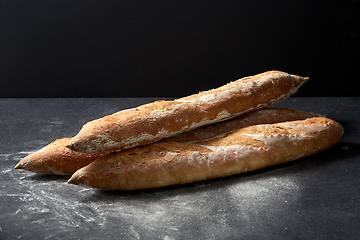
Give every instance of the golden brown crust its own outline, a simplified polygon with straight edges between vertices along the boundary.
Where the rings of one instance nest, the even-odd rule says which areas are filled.
[[[220,137],[229,132],[237,130],[241,128],[246,127],[253,125],[264,124],[269,124],[289,121],[302,120],[322,115],[310,112],[302,111],[286,108],[273,108],[267,107],[234,118],[229,120],[224,121],[220,123],[203,126],[189,132],[184,133],[171,137],[160,140],[160,142],[191,142],[208,139],[220,136]]]
[[[75,152],[67,148],[66,147],[72,139],[69,138],[61,138],[63,139],[58,139],[41,149],[40,151],[30,154],[21,160],[15,167],[15,169],[21,169],[37,173],[49,174],[64,175],[70,175],[79,169],[87,165],[96,159],[100,157],[105,155],[107,153],[93,154],[87,154]]]
[[[330,147],[340,141],[343,133],[343,127],[332,120],[321,117],[316,117],[304,120],[285,122],[274,124],[263,124],[241,128],[223,137],[201,140],[195,143],[161,142],[108,155],[98,159],[75,173],[68,182],[70,183],[105,189],[131,190],[151,188],[194,182],[214,178],[228,176],[271,166],[314,154]]]
[[[309,79],[277,71],[270,71],[257,75],[237,80],[219,88],[171,101],[158,101],[140,106],[136,108],[121,111],[113,114],[87,123],[83,127],[79,133],[73,138],[68,147],[75,151],[89,153],[106,152],[122,150],[154,142],[166,137],[170,137],[209,124],[229,119],[254,110],[259,109],[282,100],[294,94],[301,85]]]

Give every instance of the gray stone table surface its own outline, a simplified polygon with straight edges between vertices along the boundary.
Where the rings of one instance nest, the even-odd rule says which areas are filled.
[[[360,118],[360,98],[323,98],[292,97],[274,105],[275,106],[320,113],[342,124],[345,130],[342,142],[325,151],[315,155],[277,166],[244,174],[190,184],[140,191],[108,191],[88,188],[67,184],[68,176],[44,175],[13,169],[17,162],[28,154],[41,148],[57,138],[74,136],[86,122],[121,110],[157,100],[162,98],[79,98],[21,99],[0,99],[0,239],[169,239],[360,239],[360,138],[359,134]]]

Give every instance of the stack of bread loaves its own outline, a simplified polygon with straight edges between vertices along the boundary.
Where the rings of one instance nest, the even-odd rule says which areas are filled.
[[[14,168],[40,173],[71,175],[69,183],[103,189],[130,190],[153,188],[193,182],[247,172],[271,166],[314,154],[332,146],[341,140],[343,129],[341,125],[318,114],[282,108],[264,108],[294,94],[308,79],[278,71],[270,71],[254,76],[240,79],[219,88],[171,101],[158,101],[116,113],[87,123],[75,137],[59,139],[37,152],[30,154],[19,162]]]

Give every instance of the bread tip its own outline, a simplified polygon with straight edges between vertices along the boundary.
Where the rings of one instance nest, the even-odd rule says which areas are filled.
[[[303,84],[309,81],[311,79],[308,77],[302,77],[297,75],[291,74],[290,75],[291,77],[295,79],[295,81],[296,81],[302,85]]]
[[[67,183],[77,185],[81,185],[81,175],[78,174],[78,171],[81,171],[79,170],[73,174],[67,182]]]
[[[74,139],[70,141],[65,147],[73,151],[81,153],[99,153],[101,152],[96,152],[91,149],[88,142],[80,141],[78,139],[74,140]]]
[[[15,169],[23,169],[23,167],[20,161],[14,168]]]
[[[71,140],[65,147],[73,151],[79,152],[78,149],[78,145],[77,144],[72,142]]]
[[[65,146],[67,148],[74,151],[73,146],[72,144],[69,144]]]
[[[77,182],[75,177],[74,179],[73,175],[67,182],[67,183],[77,185]]]

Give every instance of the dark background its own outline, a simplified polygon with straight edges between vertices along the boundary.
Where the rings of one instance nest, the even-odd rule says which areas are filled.
[[[0,97],[178,97],[217,87],[236,79],[270,70],[280,70],[303,76],[308,76],[312,79],[300,89],[296,96],[359,96],[357,68],[359,64],[360,12],[359,1],[355,0],[326,1],[322,0],[275,0],[271,1],[237,0],[115,0],[0,0]]]

